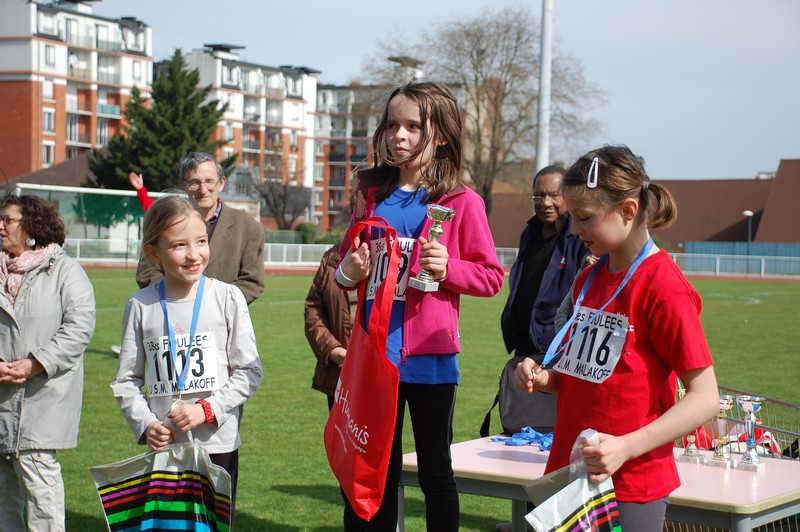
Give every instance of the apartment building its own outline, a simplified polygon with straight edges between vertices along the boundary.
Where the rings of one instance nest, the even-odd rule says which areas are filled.
[[[110,18],[94,15],[90,1],[64,0],[1,0],[0,5],[0,102],[0,109],[0,170],[9,179],[74,158],[87,151],[102,147],[113,136],[122,133],[124,107],[135,85],[146,92],[151,85],[153,68],[151,28],[134,17]]]
[[[266,181],[311,189],[314,158],[314,115],[317,99],[317,71],[308,67],[286,65],[277,67],[249,62],[242,59],[240,52],[244,47],[230,44],[205,44],[204,48],[192,50],[185,58],[189,68],[198,69],[200,77],[199,86],[211,86],[210,98],[229,105],[213,138],[227,141],[218,156],[225,157],[235,153],[240,153],[233,182],[237,187],[246,185],[243,178],[260,183]]]
[[[372,146],[371,141],[383,107],[386,89],[373,86],[359,85],[320,85],[317,95],[317,108],[315,116],[315,156],[313,194],[314,205],[312,223],[316,224],[321,232],[349,221],[349,208],[350,186],[354,171],[363,166],[371,163]]]

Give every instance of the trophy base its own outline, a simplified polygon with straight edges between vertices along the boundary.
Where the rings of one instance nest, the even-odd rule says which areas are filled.
[[[417,278],[410,278],[408,282],[408,286],[421,291],[426,292],[431,292],[438,291],[439,282],[433,281],[424,281]]]
[[[763,461],[755,462],[740,460],[736,466],[736,469],[740,470],[756,472],[760,472],[765,470],[765,464]]]
[[[684,463],[688,463],[701,464],[705,463],[707,457],[704,455],[690,455],[682,454],[677,457],[676,461]]]
[[[706,461],[705,464],[715,467],[726,468],[735,468],[738,462],[734,459],[715,459],[713,458]]]

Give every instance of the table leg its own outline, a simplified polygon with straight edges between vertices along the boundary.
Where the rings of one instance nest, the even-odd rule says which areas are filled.
[[[527,506],[525,501],[516,500],[512,500],[512,532],[527,532],[527,522],[525,517]]]
[[[749,515],[737,514],[731,514],[731,532],[751,532],[751,519]]]

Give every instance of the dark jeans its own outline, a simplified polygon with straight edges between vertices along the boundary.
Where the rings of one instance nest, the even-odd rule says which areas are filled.
[[[354,512],[349,502],[345,501],[344,526],[346,532],[395,532],[397,524],[399,479],[402,467],[402,437],[405,408],[407,403],[412,425],[418,461],[420,487],[425,497],[427,530],[439,532],[456,532],[459,527],[459,499],[450,456],[450,445],[452,441],[452,422],[456,396],[456,384],[431,385],[400,383],[398,398],[397,419],[384,495],[381,507],[369,522],[360,519]]]

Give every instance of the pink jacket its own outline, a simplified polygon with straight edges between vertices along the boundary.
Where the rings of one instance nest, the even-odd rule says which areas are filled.
[[[458,327],[461,294],[482,297],[491,297],[501,290],[504,280],[504,271],[498,260],[492,236],[489,228],[483,200],[473,189],[467,187],[445,195],[436,203],[456,210],[453,221],[444,223],[441,244],[448,249],[447,278],[440,282],[439,291],[426,293],[409,287],[406,297],[403,356],[423,354],[448,354],[461,352]],[[372,216],[376,206],[374,198],[380,187],[367,188],[364,218]],[[419,273],[419,246],[415,246],[410,258],[412,278]],[[342,257],[352,245],[348,230],[339,252]],[[427,218],[420,235],[426,236],[433,222]],[[358,221],[354,215],[351,226]]]

